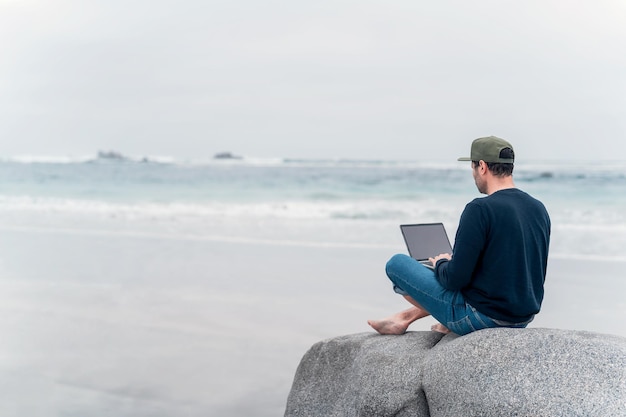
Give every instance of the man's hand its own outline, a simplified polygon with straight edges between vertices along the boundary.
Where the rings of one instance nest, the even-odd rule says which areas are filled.
[[[435,267],[438,260],[443,259],[445,259],[450,260],[452,257],[452,255],[448,253],[444,253],[436,256],[433,258],[429,258],[429,260],[431,263],[433,267]]]

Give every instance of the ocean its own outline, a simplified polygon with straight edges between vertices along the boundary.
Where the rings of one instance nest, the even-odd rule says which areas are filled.
[[[108,232],[110,228],[122,228],[128,233],[162,233],[165,226],[168,234],[205,239],[249,240],[267,243],[288,241],[300,245],[337,245],[397,247],[399,242],[398,223],[443,221],[453,238],[459,215],[467,201],[480,196],[475,189],[468,164],[454,162],[447,164],[407,161],[314,160],[298,159],[218,159],[201,162],[177,161],[172,158],[117,158],[95,156],[80,158],[14,158],[0,161],[0,210],[3,227],[37,227],[42,226],[83,229],[86,224],[94,231]],[[554,163],[517,163],[514,176],[518,187],[543,201],[550,213],[554,227],[551,254],[556,257],[625,258],[623,250],[626,245],[626,163]],[[73,219],[69,224],[63,221],[64,216]]]
[[[473,182],[469,163],[379,160],[256,158],[181,160],[174,158],[128,158],[113,152],[83,157],[25,157],[0,159],[0,330],[4,337],[0,349],[0,414],[4,416],[281,416],[299,359],[315,341],[348,333],[370,331],[365,322],[406,307],[402,299],[393,293],[384,274],[384,263],[393,253],[406,252],[398,224],[443,221],[453,242],[460,213],[468,201],[480,197]],[[626,264],[626,162],[579,162],[519,161],[513,174],[518,187],[544,202],[552,218],[552,236],[544,308],[531,325],[603,332],[626,336],[623,268]],[[433,322],[425,318],[410,329],[427,332]]]

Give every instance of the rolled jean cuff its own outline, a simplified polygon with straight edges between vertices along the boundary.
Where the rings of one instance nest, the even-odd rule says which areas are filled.
[[[409,294],[405,291],[396,285],[394,283],[393,288],[393,290],[394,292],[403,296],[409,296]]]

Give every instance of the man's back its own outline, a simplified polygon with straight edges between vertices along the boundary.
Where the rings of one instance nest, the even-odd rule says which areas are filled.
[[[455,241],[452,260],[441,265],[437,269],[438,279],[445,288],[461,290],[468,303],[482,313],[495,319],[515,323],[526,321],[539,311],[543,295],[543,286],[546,270],[550,231],[550,220],[546,210],[542,203],[520,190],[513,188],[498,191],[486,197],[473,200],[466,207],[461,218]]]

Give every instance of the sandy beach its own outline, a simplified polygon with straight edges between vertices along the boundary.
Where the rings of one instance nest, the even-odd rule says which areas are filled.
[[[317,341],[344,334],[371,331],[365,321],[405,307],[404,301],[391,291],[382,267],[393,251],[387,249],[231,242],[180,236],[167,237],[114,232],[97,234],[84,230],[4,228],[0,234],[0,329],[4,335],[0,350],[0,385],[3,389],[0,413],[4,416],[173,416],[281,416],[297,365],[308,348]],[[626,264],[619,261],[594,262],[555,258],[550,261],[544,308],[531,326],[586,330],[626,336],[623,270]],[[430,317],[413,325],[410,330],[428,330],[433,321]]]

